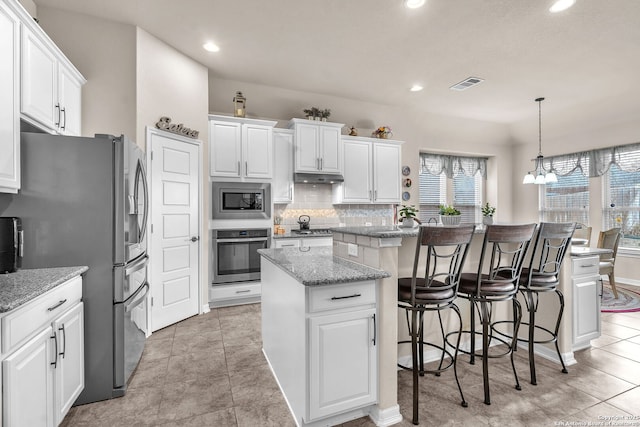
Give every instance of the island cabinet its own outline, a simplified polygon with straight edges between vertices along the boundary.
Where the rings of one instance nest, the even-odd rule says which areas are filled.
[[[338,185],[334,185],[334,203],[373,203],[396,204],[401,202],[401,141],[383,141],[373,138],[351,137],[343,137],[343,150],[344,164],[350,166],[344,169],[344,182]]]
[[[19,139],[20,135],[19,96],[20,81],[19,66],[20,24],[18,16],[12,12],[4,2],[0,2],[0,55],[2,59],[0,63],[0,151],[0,192],[16,193],[20,187],[20,154]]]
[[[2,340],[2,418],[4,426],[56,426],[60,424],[84,387],[84,339],[82,291],[82,278],[77,276],[4,315],[1,322]]]
[[[341,174],[343,167],[341,130],[344,124],[328,122],[321,122],[302,119],[292,119],[289,123],[289,128],[293,129],[295,134],[295,172],[302,173]]]
[[[286,129],[273,129],[274,160],[275,166],[272,189],[272,197],[273,203],[282,203],[287,204],[293,202],[294,176],[293,166],[294,136],[293,131]]]
[[[572,334],[574,351],[589,347],[591,340],[599,337],[601,333],[600,305],[601,293],[599,270],[599,255],[573,257],[571,260],[572,301],[573,317],[572,321],[573,329]]]
[[[227,178],[235,181],[250,180],[271,180],[273,176],[273,128],[277,122],[272,121],[213,115],[209,115],[209,140],[210,176],[216,178]]]
[[[262,328],[264,353],[298,425],[304,426],[335,425],[370,414],[378,401],[377,280],[364,280],[347,283],[337,283],[306,286],[273,262],[263,256],[261,266],[262,288]],[[309,277],[323,276],[317,273],[340,270],[340,266],[331,267],[330,262],[309,258],[309,253],[325,251],[330,254],[331,248],[308,248],[307,252],[296,249],[268,249],[269,253],[283,254],[291,260],[287,267],[296,272],[308,270]],[[345,263],[347,270],[355,263]]]

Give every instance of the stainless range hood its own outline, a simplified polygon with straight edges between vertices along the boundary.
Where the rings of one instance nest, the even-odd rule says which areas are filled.
[[[325,184],[331,184],[345,181],[343,175],[329,174],[301,173],[300,173],[294,173],[294,182],[297,183]]]

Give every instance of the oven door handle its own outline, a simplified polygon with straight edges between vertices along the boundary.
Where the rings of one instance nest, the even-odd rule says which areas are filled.
[[[233,243],[252,242],[258,242],[262,241],[264,242],[268,241],[268,238],[239,238],[237,239],[216,239],[216,242],[221,243]]]

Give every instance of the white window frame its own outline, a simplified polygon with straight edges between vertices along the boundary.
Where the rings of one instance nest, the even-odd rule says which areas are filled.
[[[615,226],[612,220],[610,220],[617,212],[630,210],[640,212],[640,206],[619,206],[611,207],[610,178],[611,169],[615,166],[611,165],[610,169],[602,177],[602,230],[606,230]],[[640,256],[640,240],[638,247],[628,246],[623,245],[626,241],[624,236],[619,245],[618,253],[623,253],[636,256]],[[624,228],[622,225],[623,231],[624,233]]]

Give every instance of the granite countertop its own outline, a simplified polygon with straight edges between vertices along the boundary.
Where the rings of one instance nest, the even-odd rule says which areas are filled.
[[[306,247],[304,248],[259,249],[258,251],[261,255],[272,262],[293,277],[303,285],[308,286],[326,285],[379,279],[391,276],[387,272],[349,261],[333,256],[332,247]]]
[[[418,227],[408,228],[403,228],[396,225],[391,225],[389,226],[352,226],[332,228],[330,230],[335,233],[351,234],[356,235],[379,238],[418,237]]]
[[[613,251],[610,249],[596,248],[576,246],[571,246],[570,251],[570,255],[573,257],[582,257],[598,255],[605,254],[611,254]]]
[[[0,313],[4,313],[12,310],[26,303],[70,279],[87,271],[89,267],[83,266],[74,266],[72,267],[64,267],[33,269],[21,269],[14,273],[4,274],[0,274]]]

